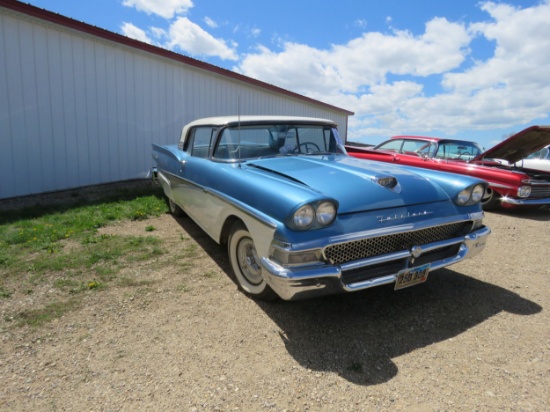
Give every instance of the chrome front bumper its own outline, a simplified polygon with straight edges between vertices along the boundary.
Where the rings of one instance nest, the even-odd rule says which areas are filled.
[[[537,206],[550,205],[550,198],[534,199],[527,199],[529,198],[524,199],[504,197],[501,198],[501,203],[513,205],[524,206]]]
[[[335,265],[323,264],[298,268],[284,267],[264,257],[260,260],[263,268],[262,273],[266,281],[281,298],[287,300],[295,300],[338,293],[357,291],[395,282],[397,278],[399,270],[394,273],[372,278],[362,282],[344,284],[342,274],[349,269],[363,269],[368,272],[370,266],[390,263],[404,258],[408,259],[412,258],[412,253],[406,250],[400,252],[392,253],[342,265]],[[475,256],[483,250],[488,236],[491,232],[489,228],[483,227],[463,237],[451,239],[422,246],[425,251],[454,245],[458,245],[458,253],[450,257],[430,262],[430,272],[459,262],[467,258]],[[400,270],[407,268],[403,266]]]

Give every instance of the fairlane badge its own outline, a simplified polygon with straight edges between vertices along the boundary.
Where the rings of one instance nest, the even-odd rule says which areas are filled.
[[[413,213],[409,212],[408,213],[396,214],[388,216],[377,216],[378,221],[381,223],[388,221],[404,219],[424,216],[432,214],[433,212],[426,211],[422,211],[422,212]]]

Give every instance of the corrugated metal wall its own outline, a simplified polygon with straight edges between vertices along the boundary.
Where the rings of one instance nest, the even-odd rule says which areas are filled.
[[[238,114],[239,106],[241,114],[295,115],[330,118],[339,124],[342,137],[346,135],[347,113],[311,103],[156,55],[0,8],[0,199],[98,184],[146,177],[152,164],[150,153],[151,142],[165,144],[177,142],[182,126],[187,122],[201,117]]]

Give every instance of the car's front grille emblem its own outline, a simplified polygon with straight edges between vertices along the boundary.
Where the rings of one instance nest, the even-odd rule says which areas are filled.
[[[414,258],[418,258],[422,253],[423,252],[421,247],[419,246],[413,246],[411,249],[411,254]]]

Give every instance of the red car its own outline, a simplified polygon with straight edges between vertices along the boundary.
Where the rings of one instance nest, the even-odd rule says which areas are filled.
[[[509,208],[519,206],[541,206],[550,205],[550,173],[545,171],[529,169],[521,166],[520,160],[550,144],[550,126],[532,126],[514,135],[485,152],[474,142],[460,140],[417,136],[396,136],[374,147],[360,147],[349,144],[345,146],[348,154],[358,158],[431,169],[473,176],[486,180],[490,185],[483,202],[483,209],[490,210],[499,207]]]

